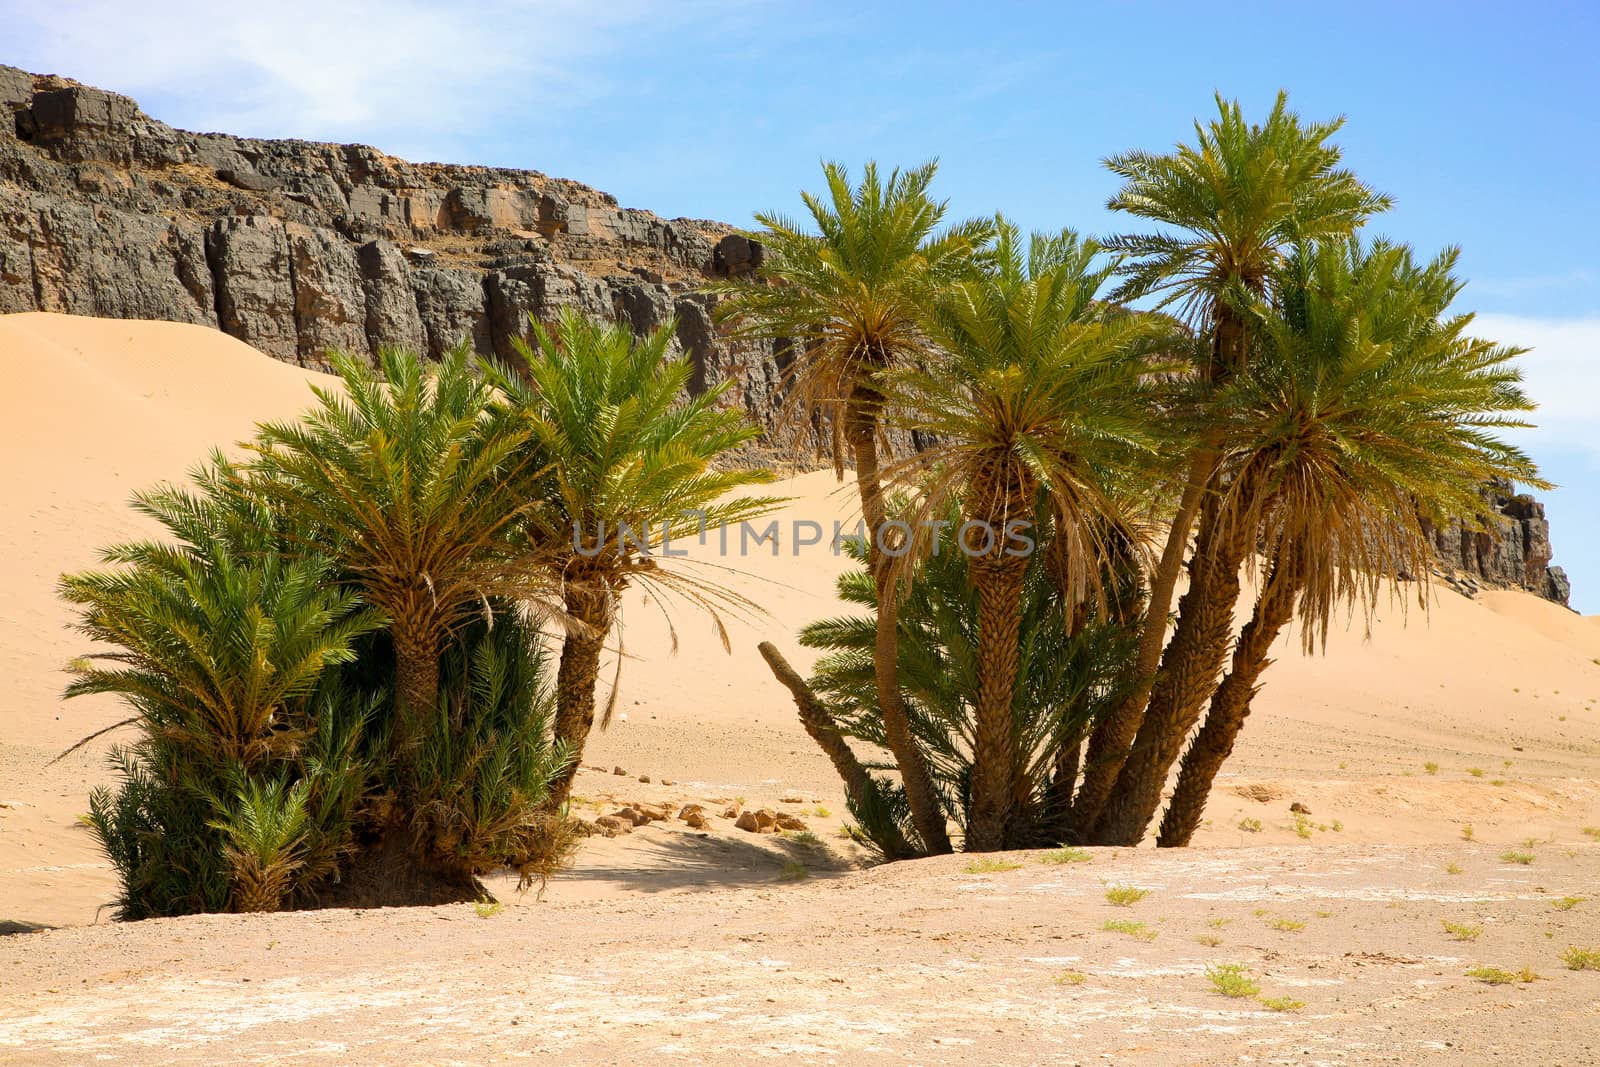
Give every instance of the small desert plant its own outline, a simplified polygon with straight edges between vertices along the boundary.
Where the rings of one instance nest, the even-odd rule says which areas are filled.
[[[1087,976],[1084,972],[1077,970],[1070,969],[1061,972],[1056,975],[1054,980],[1057,984],[1068,985],[1081,985],[1087,980]]]
[[[1238,829],[1245,832],[1254,833],[1261,832],[1263,828],[1262,822],[1256,818],[1247,817],[1242,819],[1238,824]]]
[[[1305,839],[1311,838],[1313,834],[1313,828],[1311,823],[1302,815],[1297,815],[1292,828],[1298,837]]]
[[[1462,873],[1464,869],[1454,862],[1446,863],[1445,872],[1452,875],[1458,875]]]
[[[1051,864],[1065,864],[1083,862],[1089,862],[1092,858],[1091,854],[1086,849],[1064,845],[1056,849],[1045,852],[1039,857],[1040,863]]]
[[[1207,947],[1215,947],[1219,946],[1223,943],[1223,939],[1215,935],[1204,934],[1198,936],[1194,939],[1197,943]]]
[[[1587,898],[1571,896],[1565,896],[1552,902],[1552,906],[1557,910],[1562,911],[1570,911]]]
[[[1108,920],[1101,925],[1102,931],[1121,933],[1142,941],[1152,941],[1157,937],[1157,932],[1141,922],[1126,920]]]
[[[1020,869],[1023,865],[1018,862],[1004,859],[983,857],[969,861],[963,869],[966,874],[975,874],[998,873]]]
[[[1585,826],[1580,830],[1583,834],[1600,842],[1600,826]]]
[[[486,898],[475,903],[474,908],[475,912],[479,918],[488,919],[500,913],[504,908],[503,902]]]
[[[1344,828],[1344,824],[1338,818],[1331,821],[1329,828],[1334,832],[1342,832]]]
[[[1146,897],[1150,891],[1131,886],[1119,885],[1107,887],[1104,895],[1107,902],[1115,906],[1128,907]]]
[[[817,804],[813,810],[814,816],[818,818],[830,818],[831,812],[825,805]]]
[[[1268,921],[1267,925],[1271,928],[1283,932],[1301,932],[1306,928],[1306,924],[1302,921],[1285,918],[1275,918]]]
[[[785,862],[780,870],[779,877],[780,881],[797,881],[804,880],[809,877],[809,871],[804,863],[792,859]]]
[[[1483,931],[1481,926],[1470,925],[1446,920],[1441,920],[1443,928],[1455,941],[1474,941],[1480,937]]]
[[[1482,778],[1485,773],[1484,769],[1479,767],[1466,767],[1466,773],[1476,778]]]
[[[1464,841],[1472,841],[1474,838],[1474,828],[1472,824],[1468,823],[1462,827],[1460,835]]]
[[[1585,949],[1574,946],[1569,946],[1561,954],[1562,961],[1571,971],[1588,970],[1600,971],[1600,949]]]
[[[1475,967],[1466,971],[1466,976],[1491,985],[1505,985],[1517,982],[1530,983],[1538,980],[1539,976],[1526,966],[1516,973],[1501,968],[1483,965]]]
[[[1505,862],[1521,865],[1528,865],[1534,862],[1535,857],[1532,853],[1509,850],[1502,853],[1499,858]]]
[[[1305,1003],[1286,996],[1278,997],[1262,997],[1258,998],[1259,1003],[1270,1010],[1280,1012],[1288,1012],[1297,1011],[1305,1007]]]
[[[1220,917],[1208,920],[1207,925],[1213,928],[1218,929],[1224,928],[1231,923],[1231,919]]]
[[[1259,985],[1250,975],[1245,965],[1238,963],[1215,963],[1207,965],[1204,972],[1214,991],[1229,998],[1240,998],[1256,996],[1260,991]]]
[[[1423,764],[1425,772],[1430,775],[1436,775],[1439,770],[1439,764],[1434,761],[1428,761]]]

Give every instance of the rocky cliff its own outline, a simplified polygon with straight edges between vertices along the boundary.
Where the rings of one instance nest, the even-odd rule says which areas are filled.
[[[411,346],[436,354],[466,336],[481,350],[508,353],[510,338],[525,331],[529,314],[550,319],[563,306],[625,320],[641,332],[676,317],[678,341],[694,360],[696,388],[731,379],[734,395],[765,425],[774,422],[785,346],[729,342],[711,324],[712,299],[697,290],[707,277],[752,270],[761,250],[720,223],[660,217],[618,206],[614,198],[585,186],[529,171],[408,163],[365,146],[258,140],[180,131],[144,115],[132,99],[61,79],[0,66],[0,312],[40,310],[102,316],[167,319],[215,326],[280,359],[317,367],[330,347],[371,354],[381,343]]]
[[[319,367],[332,347],[370,355],[383,343],[410,346],[436,354],[466,336],[480,351],[504,354],[532,315],[545,320],[565,306],[625,321],[641,332],[675,318],[678,343],[694,362],[693,389],[729,381],[731,396],[769,429],[778,423],[788,345],[729,340],[712,323],[713,298],[699,291],[706,279],[751,271],[760,265],[761,249],[721,222],[660,218],[581,184],[528,171],[438,164],[411,164],[367,147],[182,132],[145,115],[132,99],[63,79],[0,66],[0,313],[37,310],[112,317],[168,319],[214,326],[280,359]],[[1565,604],[1567,580],[1553,567],[1542,505],[1492,485],[1481,516],[1432,531],[1445,575],[1465,593],[1482,584],[1519,586]]]

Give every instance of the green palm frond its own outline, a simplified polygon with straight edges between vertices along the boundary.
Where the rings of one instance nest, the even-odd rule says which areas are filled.
[[[1022,605],[1022,638],[1012,720],[1019,761],[1017,819],[1047,836],[1047,795],[1062,748],[1079,742],[1096,717],[1121,693],[1120,665],[1127,651],[1127,631],[1093,618],[1075,630],[1041,552],[1030,561]],[[901,604],[898,626],[900,654],[898,671],[917,742],[926,754],[949,818],[965,826],[978,678],[978,597],[967,559],[955,541],[956,511],[950,511],[939,551],[923,560]],[[872,664],[875,628],[870,616],[845,616],[813,622],[802,630],[800,643],[823,652],[810,683],[833,709],[846,734],[881,747],[885,743]],[[846,572],[837,582],[841,599],[867,607],[875,606],[875,588],[868,572],[860,568]]]
[[[736,334],[789,341],[796,358],[788,395],[799,410],[822,410],[838,419],[853,390],[872,387],[879,372],[926,349],[922,311],[950,283],[973,276],[993,233],[992,223],[979,219],[944,225],[948,205],[929,194],[937,163],[884,174],[870,161],[856,185],[844,165],[825,163],[826,194],[803,193],[810,227],[772,212],[755,216],[761,228],[752,234],[766,249],[761,280],[735,281],[711,288],[726,298],[717,308],[719,318],[734,324]]]
[[[1374,604],[1380,584],[1404,574],[1422,579],[1433,561],[1424,524],[1475,514],[1482,482],[1496,477],[1544,487],[1530,458],[1498,437],[1501,430],[1525,427],[1533,404],[1522,390],[1514,359],[1522,350],[1471,337],[1471,317],[1449,312],[1462,284],[1453,273],[1458,254],[1452,249],[1423,264],[1406,245],[1354,239],[1301,246],[1284,271],[1282,307],[1258,306],[1257,318],[1265,341],[1250,374],[1230,383],[1220,392],[1216,409],[1225,471],[1252,470],[1258,493],[1225,497],[1237,520],[1257,524],[1268,552],[1297,560],[1305,643],[1325,637],[1330,616],[1338,603]]]
[[[414,353],[384,348],[379,371],[346,354],[334,357],[343,388],[314,388],[320,404],[298,422],[266,423],[248,446],[256,454],[243,489],[320,539],[319,546],[357,580],[368,601],[385,612],[398,636],[435,656],[441,640],[493,595],[538,599],[548,591],[536,548],[524,539],[528,513],[537,506],[531,490],[545,463],[537,448],[529,448],[529,428],[505,417],[492,384],[477,374],[471,353],[459,346],[433,367]]]
[[[1120,301],[1157,293],[1161,307],[1176,302],[1190,315],[1209,315],[1217,303],[1264,292],[1282,259],[1282,250],[1300,243],[1347,236],[1373,214],[1388,209],[1392,199],[1369,188],[1340,164],[1341,152],[1330,140],[1345,121],[1305,122],[1288,107],[1287,95],[1280,92],[1269,115],[1259,124],[1247,123],[1239,104],[1217,95],[1217,117],[1205,126],[1196,121],[1194,144],[1178,144],[1171,153],[1129,152],[1106,158],[1105,166],[1125,181],[1107,207],[1173,227],[1171,232],[1109,237],[1106,248],[1125,257],[1121,270],[1126,280],[1113,296]]]
[[[936,357],[902,367],[888,377],[900,413],[894,424],[921,433],[929,446],[892,469],[895,479],[918,493],[912,528],[920,529],[960,499],[966,517],[1000,530],[1013,521],[1031,521],[1037,493],[1044,492],[1054,507],[1057,535],[1075,547],[1069,566],[1083,582],[1099,571],[1101,529],[1132,526],[1121,473],[1151,467],[1159,460],[1151,394],[1152,383],[1165,367],[1158,355],[1175,342],[1168,319],[1129,313],[1099,302],[1099,291],[1114,269],[1096,244],[1070,231],[1022,240],[1016,227],[1001,218],[988,272],[952,287],[933,309],[927,329],[939,347]]]

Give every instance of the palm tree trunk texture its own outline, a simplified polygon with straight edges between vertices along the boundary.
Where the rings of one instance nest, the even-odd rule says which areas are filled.
[[[567,613],[585,628],[570,631],[564,638],[557,676],[554,738],[571,746],[571,761],[552,781],[546,807],[555,811],[567,801],[586,740],[593,726],[595,715],[595,695],[603,645],[610,626],[609,605],[603,590],[582,588],[570,586],[565,599]]]
[[[1187,845],[1200,822],[1214,778],[1228,756],[1250,710],[1259,677],[1271,662],[1267,655],[1274,640],[1292,617],[1297,589],[1282,557],[1275,561],[1251,618],[1241,633],[1233,655],[1231,668],[1213,697],[1204,724],[1183,757],[1178,782],[1161,824],[1157,842],[1159,847],[1179,847]]]
[[[1026,560],[1017,557],[979,563],[976,569],[979,602],[978,625],[978,687],[971,780],[971,803],[965,842],[965,851],[994,851],[1006,847],[1006,831],[1011,813],[1017,760],[1013,710],[1016,679],[1018,671],[1021,606]]]
[[[1142,838],[1159,805],[1166,778],[1207,698],[1215,691],[1233,628],[1233,611],[1241,589],[1240,568],[1255,539],[1252,524],[1226,521],[1214,490],[1201,507],[1198,539],[1191,565],[1191,584],[1180,602],[1177,626],[1164,654],[1145,714],[1092,838],[1097,844],[1134,846]]]
[[[1194,521],[1215,463],[1215,454],[1203,447],[1192,459],[1188,481],[1153,577],[1135,662],[1130,671],[1135,682],[1126,697],[1094,726],[1084,755],[1083,780],[1072,808],[1071,826],[1083,834],[1099,820],[1143,720],[1165,644],[1170,608]]]
[[[414,736],[417,724],[426,716],[432,714],[438,703],[440,683],[438,642],[399,623],[392,630],[395,656],[396,686],[400,707],[397,722],[402,742]]]
[[[883,399],[871,385],[857,385],[850,394],[847,435],[855,464],[858,490],[868,537],[868,564],[878,590],[874,655],[876,689],[888,747],[895,758],[907,796],[913,823],[929,855],[951,852],[945,817],[927,765],[914,739],[900,689],[898,673],[898,603],[890,571],[891,559],[881,552],[878,542],[886,516],[877,446],[878,418]]]

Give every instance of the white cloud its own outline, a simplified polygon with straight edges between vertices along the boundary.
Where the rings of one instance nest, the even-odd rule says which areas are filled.
[[[633,45],[648,55],[654,28],[707,13],[705,2],[653,8],[640,0],[530,0],[472,0],[460,4],[425,0],[295,0],[245,5],[185,0],[71,0],[50,5],[5,1],[0,7],[9,42],[4,61],[35,71],[57,73],[139,98],[161,95],[161,118],[181,127],[253,135],[365,141],[401,154],[448,146],[507,120],[566,110],[608,89],[596,72],[597,62]]]
[[[1538,428],[1516,436],[1537,460],[1541,448],[1580,449],[1600,458],[1600,317],[1557,319],[1481,313],[1473,320],[1472,333],[1500,342],[1532,349],[1519,359],[1527,392],[1540,406],[1532,417]]]

